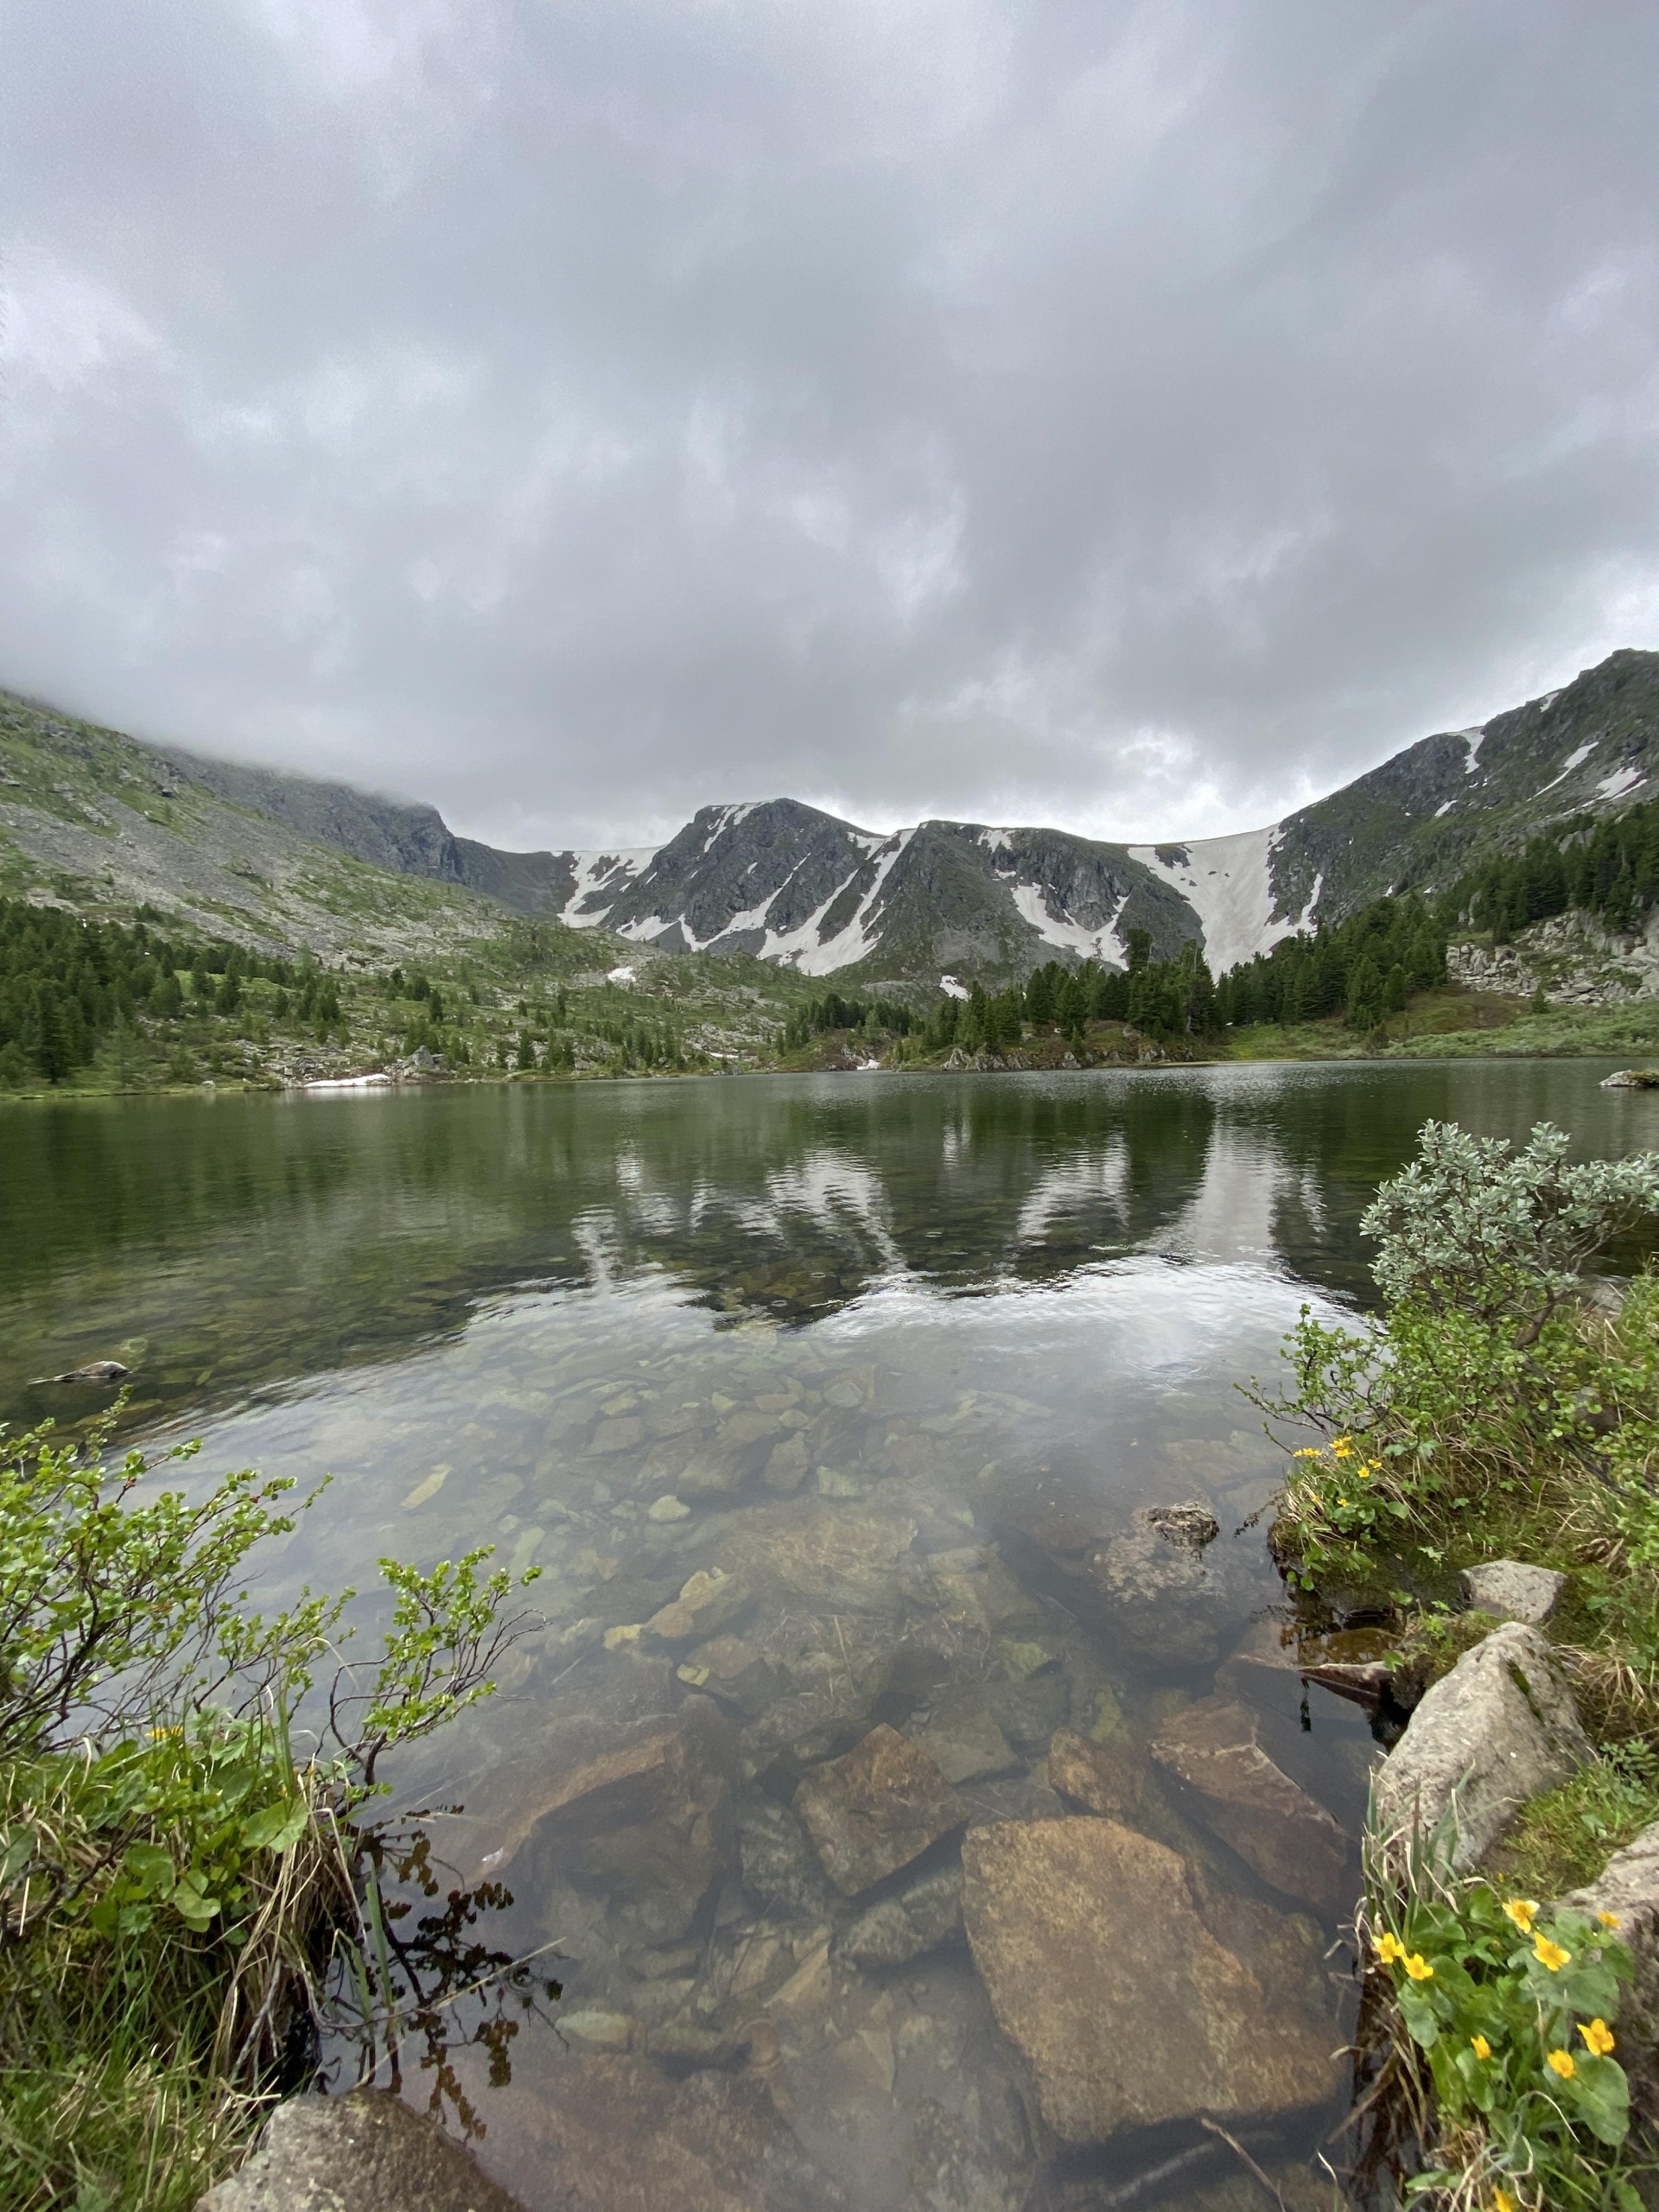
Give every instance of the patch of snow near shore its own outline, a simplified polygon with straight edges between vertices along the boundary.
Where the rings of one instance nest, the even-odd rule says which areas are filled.
[[[1216,977],[1262,953],[1305,925],[1307,918],[1274,918],[1270,861],[1279,826],[1163,848],[1185,853],[1186,861],[1165,863],[1154,846],[1131,846],[1128,854],[1179,891],[1197,912],[1202,928],[1206,961]]]

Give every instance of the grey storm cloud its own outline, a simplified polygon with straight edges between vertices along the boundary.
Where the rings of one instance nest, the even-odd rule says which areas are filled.
[[[1623,644],[1659,644],[1659,15],[1649,1],[1276,0],[9,0],[0,14],[0,682],[142,733],[432,798],[458,827],[514,844],[649,840],[709,800],[793,793],[883,828],[931,811],[1147,837],[1255,825],[1430,730],[1481,718]]]

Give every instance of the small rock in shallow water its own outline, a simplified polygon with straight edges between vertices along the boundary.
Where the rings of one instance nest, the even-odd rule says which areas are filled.
[[[92,1362],[64,1373],[36,1378],[33,1388],[51,1385],[86,1385],[98,1387],[111,1387],[127,1379],[131,1370],[118,1360],[99,1360]]]
[[[1176,1504],[1154,1506],[1146,1510],[1145,1521],[1168,1541],[1192,1549],[1201,1550],[1219,1535],[1219,1522],[1207,1506],[1199,1502],[1191,1501]]]
[[[671,1493],[659,1496],[647,1510],[647,1519],[658,1523],[676,1522],[690,1517],[692,1509],[684,1503],[677,1497]]]
[[[913,1739],[937,1764],[948,1782],[954,1784],[1007,1773],[1020,1764],[996,1722],[985,1707],[982,1694],[971,1692],[943,1703]]]
[[[1109,1748],[1073,1731],[1063,1730],[1053,1734],[1046,1764],[1049,1783],[1060,1796],[1096,1815],[1132,1816],[1141,1809],[1146,1796],[1146,1770],[1125,1740],[1120,1748]]]
[[[794,1807],[815,1842],[827,1874],[843,1895],[856,1895],[899,1869],[966,1820],[966,1808],[932,1760],[885,1723],[873,1730],[851,1752],[809,1771],[796,1792]]]
[[[889,1967],[906,1963],[945,1942],[961,1925],[962,1873],[956,1863],[933,1872],[899,1892],[871,1906],[845,1929],[835,1945],[836,1956],[859,1967]]]
[[[752,1601],[753,1592],[746,1578],[716,1568],[696,1572],[683,1586],[677,1599],[654,1614],[646,1625],[650,1639],[664,1643],[684,1643],[711,1636],[732,1624]]]
[[[743,1885],[764,1904],[794,1919],[820,1922],[830,1909],[831,1892],[801,1823],[787,1808],[763,1798],[744,1806],[738,1818],[738,1844]]]
[[[561,2013],[556,2024],[565,2039],[583,2049],[615,2051],[626,2050],[634,2037],[634,2023],[627,2015],[607,2011],[586,2009]]]

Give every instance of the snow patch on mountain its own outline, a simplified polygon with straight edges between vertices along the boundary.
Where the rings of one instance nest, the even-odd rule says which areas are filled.
[[[1597,785],[1597,796],[1605,801],[1622,797],[1647,780],[1646,772],[1636,766],[1628,765],[1602,779]]]
[[[654,859],[658,848],[638,848],[596,851],[574,851],[566,855],[573,866],[574,882],[569,896],[556,918],[569,927],[581,928],[602,926],[609,906]],[[583,912],[583,902],[598,894],[607,902]]]
[[[1046,944],[1119,968],[1124,964],[1122,948],[1114,931],[1114,923],[1125,901],[1121,899],[1113,916],[1103,925],[1092,930],[1077,923],[1063,912],[1057,915],[1050,906],[1048,892],[1039,883],[1014,881],[1008,887],[1013,903],[1022,918],[1034,928]]]
[[[780,950],[786,940],[779,938],[779,952],[774,955],[769,944],[761,957],[786,958],[803,973],[821,976],[864,958],[877,947],[880,932],[871,924],[887,879],[916,834],[914,827],[897,831],[880,851],[874,878],[849,923],[827,942],[786,952]],[[814,928],[830,902],[806,926]],[[805,937],[805,927],[794,934],[797,938]]]
[[[1569,756],[1562,767],[1553,779],[1539,789],[1534,797],[1541,797],[1563,781],[1569,773],[1585,761],[1595,748],[1596,741],[1592,741],[1575,749]]]
[[[1305,925],[1306,918],[1274,919],[1270,862],[1279,829],[1274,827],[1187,843],[1129,847],[1130,856],[1158,874],[1188,900],[1198,914],[1203,931],[1205,957],[1216,976],[1264,951]]]

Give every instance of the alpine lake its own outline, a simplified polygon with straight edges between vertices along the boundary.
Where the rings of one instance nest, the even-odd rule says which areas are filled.
[[[1484,1062],[1200,1068],[1053,1076],[848,1075],[73,1102],[0,1112],[0,1416],[74,1427],[105,1400],[38,1377],[114,1357],[135,1371],[121,1444],[201,1440],[198,1457],[152,1479],[194,1489],[240,1466],[326,1489],[257,1559],[257,1603],[356,1585],[347,1658],[375,1643],[383,1554],[428,1565],[481,1544],[536,1580],[495,1695],[403,1758],[388,1812],[418,1816],[428,1856],[402,1870],[438,1967],[399,2052],[402,2094],[442,2117],[524,2206],[597,2212],[997,2212],[1122,2205],[1325,2206],[1345,2158],[1354,1962],[1344,1941],[1374,1743],[1363,1712],[1300,1683],[1308,1653],[1268,1554],[1262,1517],[1286,1461],[1238,1384],[1280,1381],[1281,1341],[1302,1306],[1353,1311],[1370,1292],[1360,1214],[1430,1117],[1516,1139],[1551,1119],[1588,1155],[1659,1146],[1659,1094],[1599,1089],[1608,1062]],[[515,1987],[466,1988],[471,1945],[537,1958]],[[1363,1656],[1363,1627],[1319,1647]]]

